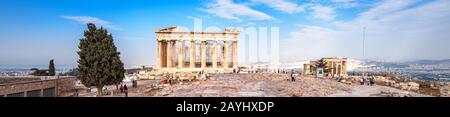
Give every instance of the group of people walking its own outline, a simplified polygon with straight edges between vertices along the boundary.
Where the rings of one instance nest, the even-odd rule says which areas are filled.
[[[360,79],[360,83],[361,85],[365,85],[372,86],[374,83],[374,79],[372,78],[363,77],[361,78]]]
[[[291,81],[293,81],[294,83],[295,79],[295,75],[294,72],[291,72],[290,77],[291,77]]]
[[[126,84],[121,84],[119,90],[120,88],[120,92],[125,94],[125,97],[128,97],[128,89]]]

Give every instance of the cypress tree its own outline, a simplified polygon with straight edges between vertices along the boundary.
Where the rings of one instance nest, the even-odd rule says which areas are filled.
[[[323,68],[324,72],[324,73],[328,73],[332,70],[329,68],[327,68],[326,63],[327,61],[323,58],[322,58],[318,60],[318,64],[317,67],[322,68]]]
[[[87,25],[88,29],[84,31],[84,38],[80,39],[79,49],[78,54],[79,55],[78,66],[79,78],[84,85],[88,87],[95,86],[98,90],[97,94],[100,96],[103,94],[102,90],[105,85],[114,85],[120,83],[123,79],[125,70],[119,56],[120,54],[114,44],[112,34],[108,34],[107,30],[102,27],[97,29],[94,23],[88,23]]]
[[[54,60],[52,58],[49,63],[49,71],[48,75],[51,76],[55,76],[56,73],[55,72]]]

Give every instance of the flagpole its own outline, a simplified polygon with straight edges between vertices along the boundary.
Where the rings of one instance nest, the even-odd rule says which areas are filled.
[[[365,72],[365,68],[366,70],[365,65],[365,27],[363,27],[363,44],[362,42],[363,48],[363,70],[362,74],[363,72],[362,76],[364,79]]]

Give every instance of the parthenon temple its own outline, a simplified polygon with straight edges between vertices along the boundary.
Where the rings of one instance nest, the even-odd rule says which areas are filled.
[[[157,47],[157,69],[161,70],[164,72],[190,72],[194,71],[217,72],[231,72],[238,67],[237,55],[238,43],[238,38],[240,31],[230,29],[226,29],[222,32],[195,32],[185,31],[177,27],[168,27],[170,28],[161,29],[156,31]]]

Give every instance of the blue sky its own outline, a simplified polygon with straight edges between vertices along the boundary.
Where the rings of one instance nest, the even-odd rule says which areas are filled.
[[[352,58],[362,58],[362,27],[366,27],[366,54],[366,58],[394,61],[402,61],[424,59],[443,59],[450,58],[450,32],[450,1],[446,0],[319,0],[126,0],[66,0],[2,0],[0,6],[0,65],[19,65],[46,64],[49,59],[55,59],[56,64],[75,65],[78,57],[76,53],[79,40],[82,36],[87,22],[93,22],[106,28],[113,34],[122,59],[127,66],[136,65],[146,65],[155,63],[155,29],[171,26],[193,27],[194,18],[202,19],[203,27],[213,26],[222,27],[280,27],[280,56],[282,62],[304,60],[327,56],[342,56]]]

